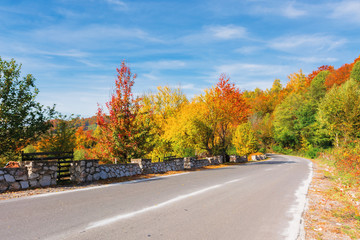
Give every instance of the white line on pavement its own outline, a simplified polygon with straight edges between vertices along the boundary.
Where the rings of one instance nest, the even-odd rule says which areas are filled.
[[[240,179],[235,179],[224,183],[211,186],[188,194],[182,195],[179,196],[161,203],[132,212],[124,214],[121,214],[110,218],[95,222],[89,224],[89,226],[85,229],[88,230],[94,228],[100,227],[125,219],[133,217],[140,214],[160,208],[161,208],[168,205],[185,199],[191,197],[195,196],[214,189],[219,188],[228,184],[240,181],[243,178],[238,178]]]

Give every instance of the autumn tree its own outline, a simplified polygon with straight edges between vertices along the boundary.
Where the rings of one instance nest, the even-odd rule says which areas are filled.
[[[172,142],[173,149],[176,155],[183,156],[193,156],[196,154],[200,155],[204,154],[208,156],[213,156],[216,151],[217,153],[218,145],[216,144],[215,133],[215,120],[202,96],[198,96],[190,103],[182,106],[177,115],[170,118],[166,127],[165,138]]]
[[[38,93],[39,92],[35,85],[35,79],[30,73],[21,79],[20,77],[21,71],[21,65],[16,64],[15,60],[7,61],[0,59],[0,158],[4,160],[14,160],[21,149],[38,138],[43,133],[47,131],[52,126],[48,121],[53,116],[55,112],[54,108],[46,108],[35,100]]]
[[[110,159],[117,159],[122,162],[125,162],[132,158],[143,156],[146,152],[146,148],[147,144],[146,139],[149,132],[149,126],[147,120],[147,116],[139,112],[140,108],[140,98],[134,98],[132,91],[136,76],[132,74],[130,68],[122,61],[121,69],[117,68],[117,77],[115,81],[115,88],[110,101],[105,104],[109,113],[107,115],[102,108],[98,108],[97,117],[97,123],[101,130],[102,137],[99,140],[101,149],[107,149],[108,153],[106,157]]]
[[[240,124],[246,121],[248,116],[250,112],[250,108],[244,97],[242,92],[236,87],[234,83],[231,83],[229,78],[224,74],[222,74],[216,86],[206,91],[204,98],[205,101],[211,115],[213,115],[214,125],[219,146],[219,153],[226,155],[226,151],[230,144],[233,130]]]
[[[330,72],[330,73],[327,77],[325,83],[326,87],[329,89],[334,85],[340,85],[347,81],[349,79],[352,67],[353,67],[353,64],[345,64],[343,65],[337,69]]]
[[[52,126],[47,132],[43,134],[38,142],[36,147],[39,151],[46,152],[67,152],[74,151],[76,145],[76,141],[75,134],[76,130],[74,122],[75,122],[75,118],[68,117],[64,115],[59,114],[57,118],[51,121]]]
[[[169,119],[173,117],[177,117],[179,111],[182,106],[188,103],[186,96],[180,88],[171,88],[167,86],[163,87],[157,87],[157,92],[152,92],[148,94],[144,95],[141,102],[142,106],[140,111],[146,113],[149,117],[151,138],[147,140],[153,143],[153,148],[151,152],[147,155],[153,159],[160,159],[166,156],[174,154],[174,150],[171,142],[168,138],[164,137],[166,129]]]
[[[250,122],[246,122],[239,125],[236,129],[233,137],[232,142],[236,149],[237,154],[241,156],[247,155],[256,152],[258,149],[258,144],[255,136],[255,132],[253,131],[252,126]]]

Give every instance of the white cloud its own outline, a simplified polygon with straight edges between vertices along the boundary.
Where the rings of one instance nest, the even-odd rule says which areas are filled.
[[[290,18],[295,18],[303,16],[307,14],[307,12],[303,10],[297,9],[295,8],[293,3],[291,3],[286,6],[286,7],[281,10],[283,16]]]
[[[198,33],[187,35],[180,39],[180,41],[188,43],[196,43],[194,44],[200,43],[202,44],[213,41],[222,41],[229,40],[246,38],[247,36],[247,29],[241,26],[231,25],[211,25],[209,26],[204,26],[202,31]]]
[[[283,36],[272,40],[269,44],[270,47],[277,50],[286,51],[291,51],[300,49],[302,51],[310,51],[312,52],[320,50],[331,50],[340,46],[344,44],[347,41],[343,38],[337,38],[330,36],[323,35],[317,34],[311,35],[303,35]]]
[[[260,49],[261,51],[261,47],[255,46],[246,46],[244,47],[243,47],[235,49],[235,52],[243,54],[251,54],[259,51]]]
[[[260,64],[238,63],[232,63],[234,64],[230,64],[220,65],[220,66],[216,68],[217,75],[219,75],[219,73],[225,73],[234,78],[234,76],[270,76],[278,74],[278,75],[282,74],[288,70],[287,66],[282,65]]]
[[[311,56],[309,57],[285,57],[283,58],[293,60],[300,61],[306,63],[327,63],[339,61],[338,60],[337,58],[329,57],[321,57]]]
[[[105,0],[107,3],[113,5],[117,7],[121,10],[126,10],[128,9],[128,5],[123,1],[117,0]]]
[[[206,31],[210,33],[210,35],[214,37],[214,38],[227,40],[231,39],[235,39],[244,38],[247,34],[247,32],[245,28],[240,26],[231,25],[227,25],[225,26],[210,26],[206,27]]]
[[[102,41],[105,42],[131,40],[136,40],[136,39],[144,41],[162,43],[160,42],[164,42],[158,38],[150,36],[151,35],[141,29],[137,28],[125,28],[121,26],[115,25],[88,25],[82,28],[67,28],[60,26],[53,26],[46,28],[42,29],[38,29],[34,31],[28,33],[28,36],[37,39],[41,41],[50,41],[53,43],[61,42],[59,43],[67,43],[73,46],[76,44],[83,47],[89,44],[92,48],[103,45],[98,43]]]
[[[360,3],[358,0],[354,1],[355,0],[351,0],[349,1],[344,1],[337,3],[331,5],[330,7],[332,10],[331,17],[337,19],[344,21],[343,20],[350,22],[360,23]]]
[[[140,68],[154,70],[167,70],[183,68],[187,65],[186,64],[184,61],[176,60],[161,60],[159,61],[152,61],[135,64],[134,65],[135,68]]]
[[[249,11],[253,14],[258,15],[270,15],[283,16],[287,18],[296,18],[307,15],[308,14],[307,10],[303,10],[309,8],[309,6],[307,5],[301,4],[303,5],[296,4],[295,6],[295,2],[288,2],[280,1],[278,4],[273,2],[272,1],[270,5],[267,5],[263,3],[253,6],[249,7]]]

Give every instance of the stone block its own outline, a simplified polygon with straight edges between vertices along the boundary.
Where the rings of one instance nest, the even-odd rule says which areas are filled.
[[[104,171],[100,171],[100,178],[103,179],[107,179],[108,178],[108,174]]]
[[[30,180],[29,183],[31,187],[38,187],[39,185],[38,181],[36,180]]]
[[[39,174],[35,173],[33,173],[33,172],[29,174],[28,179],[30,180],[35,179],[39,177]]]
[[[99,173],[95,173],[93,176],[93,180],[95,180],[96,181],[100,179],[100,174]]]
[[[4,171],[2,170],[0,170],[0,175],[3,175],[4,173]]]
[[[19,190],[21,187],[19,183],[18,182],[14,182],[10,184],[9,190]]]
[[[27,181],[20,181],[21,189],[25,189],[29,188],[29,182]]]
[[[0,182],[0,192],[6,191],[8,189],[9,185],[8,183],[4,182]]]
[[[56,166],[51,166],[49,169],[52,171],[57,171],[58,169],[58,167]]]
[[[12,183],[16,181],[15,180],[14,176],[13,176],[9,174],[6,174],[4,175],[6,182]]]
[[[86,181],[90,182],[93,181],[93,176],[92,175],[88,175],[86,179]]]
[[[3,181],[4,180],[4,176],[0,175],[0,181]]]
[[[45,175],[39,180],[40,186],[44,187],[46,186],[50,186],[51,184],[51,176],[49,175]]]

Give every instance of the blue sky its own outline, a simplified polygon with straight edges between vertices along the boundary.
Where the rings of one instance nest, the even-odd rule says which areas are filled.
[[[288,75],[301,69],[307,74],[321,65],[332,65],[339,68],[342,64],[351,62],[360,55],[360,1],[316,1],[220,0],[144,1],[131,0],[41,0],[35,1],[21,0],[0,0],[0,56],[7,61],[13,58],[22,65],[22,74],[32,73],[37,80],[36,84],[40,91],[37,99],[44,105],[56,104],[58,111],[67,114],[79,114],[83,116],[91,116],[96,112],[97,104],[103,105],[109,98],[116,74],[116,69],[124,59],[137,75],[134,92],[141,94],[160,86],[181,87],[190,98],[215,84],[221,73],[226,73],[241,90],[252,90],[256,87],[263,89],[270,88],[275,78],[286,84]]]

